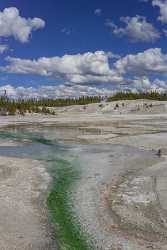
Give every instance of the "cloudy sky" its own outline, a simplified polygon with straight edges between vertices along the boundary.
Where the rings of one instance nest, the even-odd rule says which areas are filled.
[[[133,91],[150,90],[167,91],[167,0],[107,0],[103,1],[99,0],[60,0],[50,0],[46,1],[36,0],[0,0],[0,94],[6,89],[9,95],[15,97],[61,97],[87,95],[111,95],[114,91],[131,89]]]

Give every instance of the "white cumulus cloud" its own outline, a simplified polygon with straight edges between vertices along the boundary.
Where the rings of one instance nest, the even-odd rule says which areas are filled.
[[[2,44],[0,44],[0,54],[2,54],[9,49],[8,45]]]
[[[22,98],[26,99],[31,98],[38,98],[36,99],[43,98],[53,98],[51,99],[60,98],[76,97],[83,96],[95,96],[99,95],[104,96],[108,96],[113,94],[113,91],[106,88],[100,88],[88,86],[80,86],[76,85],[72,86],[61,85],[53,86],[49,86],[29,87],[25,87],[21,86],[15,87],[9,84],[7,85],[0,86],[0,95],[3,95],[5,90],[7,92],[7,96],[11,98],[18,99]]]
[[[167,54],[163,54],[160,48],[152,48],[136,54],[130,54],[120,59],[115,62],[115,66],[118,71],[123,74],[132,73],[130,74],[136,75],[159,74],[167,74]]]
[[[98,8],[96,10],[95,8],[94,14],[98,16],[101,16],[102,12],[102,9]]]
[[[160,16],[158,17],[158,21],[159,20],[163,23],[167,23],[167,0],[153,0],[152,3],[153,6],[155,6],[159,7],[160,11]]]
[[[51,77],[56,79],[60,79],[74,83],[82,84],[103,83],[118,83],[122,81],[122,78],[120,74],[110,67],[109,59],[117,57],[116,55],[102,51],[97,51],[94,53],[90,52],[82,54],[70,55],[65,55],[61,57],[54,57],[50,58],[42,57],[37,60],[33,60],[16,58],[9,57],[7,58],[8,64],[6,67],[1,67],[1,70],[7,72],[23,74],[31,74]]]
[[[131,86],[132,91],[134,91],[134,90],[139,92],[144,91],[151,91],[162,92],[166,92],[167,90],[167,80],[161,80],[157,78],[155,78],[155,79],[151,81],[147,76],[142,76],[144,77],[139,77],[133,80],[133,82]]]
[[[160,34],[158,31],[151,23],[147,22],[146,18],[138,15],[134,17],[121,17],[121,19],[120,19],[125,25],[125,27],[119,27],[112,22],[111,20],[107,20],[106,23],[107,26],[112,29],[113,34],[117,35],[118,36],[127,36],[131,41],[136,42],[153,42],[160,38]]]
[[[75,93],[93,93],[96,91],[100,94],[102,90],[102,86],[108,86],[107,88],[118,90],[126,88],[147,90],[152,89],[152,86],[165,89],[167,82],[167,71],[167,54],[163,53],[160,48],[152,48],[135,54],[129,54],[121,58],[111,53],[107,53],[103,51],[98,51],[94,53],[88,52],[88,53],[72,55],[66,55],[61,57],[45,58],[40,58],[36,60],[24,59],[8,57],[7,60],[7,65],[0,67],[1,72],[43,76],[47,78],[51,77],[54,79],[60,79],[70,84],[66,85],[59,85],[59,88],[56,88],[56,92],[53,92],[52,88],[46,86],[45,89],[49,94],[56,93],[60,97],[62,92],[64,96],[73,95],[75,89]],[[44,95],[46,91],[39,93]],[[99,85],[98,89],[94,87]],[[114,58],[114,61],[109,59]],[[163,86],[161,85],[163,80]]]
[[[0,37],[9,37],[11,36],[23,43],[27,42],[33,30],[44,28],[45,24],[45,21],[39,18],[27,18],[21,17],[18,9],[14,7],[9,7],[11,8],[6,8],[2,11],[0,13]]]

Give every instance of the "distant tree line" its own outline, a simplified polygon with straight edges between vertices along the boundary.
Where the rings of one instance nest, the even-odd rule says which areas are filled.
[[[11,115],[18,114],[24,115],[26,113],[37,113],[50,114],[54,115],[56,113],[50,108],[53,107],[62,107],[74,105],[85,105],[94,103],[98,103],[104,100],[108,102],[123,100],[130,100],[145,99],[163,101],[167,101],[167,94],[165,93],[160,93],[152,91],[152,92],[133,93],[131,92],[119,92],[114,95],[109,97],[93,96],[85,96],[77,98],[68,98],[46,99],[18,99],[16,100],[12,99],[2,96],[0,98],[0,114],[7,114]]]
[[[44,99],[22,99],[16,100],[1,96],[0,99],[0,114],[7,115],[12,115],[19,114],[23,115],[26,113],[39,113],[50,114],[54,115],[55,113],[54,111],[49,108],[54,107],[63,107],[73,105],[83,105],[100,102],[102,98],[99,96],[91,96],[93,97],[87,96],[76,98],[72,98]]]
[[[167,94],[165,93],[159,93],[155,91],[147,92],[134,93],[129,91],[130,92],[118,92],[114,95],[110,97],[107,98],[108,103],[109,102],[123,100],[130,100],[145,99],[152,100],[163,101],[167,101]]]
[[[38,106],[53,107],[59,107],[75,105],[84,105],[94,103],[99,103],[102,99],[102,97],[98,96],[82,96],[84,97],[74,98],[66,98],[50,99],[45,99],[37,100],[36,102]]]

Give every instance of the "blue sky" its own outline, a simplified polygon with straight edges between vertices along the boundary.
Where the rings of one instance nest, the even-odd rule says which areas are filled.
[[[31,87],[31,91],[38,91],[44,87],[46,91],[47,86],[52,86],[54,95],[66,96],[75,95],[80,95],[88,93],[105,94],[122,89],[143,90],[151,90],[166,91],[167,81],[167,7],[167,0],[131,0],[121,1],[107,0],[103,1],[99,0],[85,0],[71,1],[63,0],[59,1],[53,0],[44,1],[38,0],[0,0],[0,7],[0,90],[7,86],[12,93],[21,87],[23,91]]]
[[[14,56],[36,58],[43,56],[51,57],[56,55],[60,56],[67,54],[84,53],[84,52],[100,50],[108,51],[112,50],[116,53],[120,53],[124,55],[128,53],[139,51],[150,47],[150,44],[133,44],[128,42],[127,39],[118,39],[110,33],[105,24],[105,19],[111,19],[118,23],[121,16],[133,16],[138,15],[147,16],[149,21],[155,22],[157,26],[161,25],[155,21],[158,14],[158,9],[153,9],[150,4],[142,3],[137,0],[128,0],[124,1],[120,0],[115,1],[111,0],[107,0],[103,1],[99,0],[81,0],[75,1],[63,0],[59,1],[53,0],[46,1],[36,0],[35,1],[29,0],[11,0],[13,1],[5,0],[1,0],[0,5],[0,11],[7,7],[17,7],[20,11],[21,16],[26,17],[40,17],[46,21],[46,26],[44,29],[34,33],[30,43],[25,44],[22,46],[11,38],[10,44],[15,48]],[[102,10],[101,16],[97,16],[93,13],[97,8]],[[71,35],[67,35],[60,31],[64,28],[71,31]],[[157,42],[163,46],[164,45],[163,40]]]

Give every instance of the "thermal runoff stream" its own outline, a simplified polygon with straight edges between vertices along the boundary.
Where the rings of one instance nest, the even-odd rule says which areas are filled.
[[[149,240],[161,236],[164,231],[161,220],[163,216],[158,204],[155,183],[156,175],[154,178],[149,176],[149,168],[155,167],[162,168],[163,160],[158,158],[153,151],[120,144],[84,144],[75,141],[62,139],[62,135],[66,131],[53,127],[22,126],[3,129],[0,133],[0,170],[1,176],[0,187],[4,194],[0,198],[1,207],[0,219],[4,220],[4,225],[0,232],[5,233],[6,228],[10,228],[9,239],[9,249],[13,243],[18,250],[24,246],[34,250],[43,250],[58,249],[62,250],[113,249],[137,250],[146,249]],[[71,135],[77,131],[67,129],[66,133]],[[151,218],[148,212],[151,207],[153,213]],[[140,247],[142,240],[143,248]]]
[[[26,158],[39,161],[45,166],[45,170],[51,178],[47,191],[47,198],[45,195],[45,201],[48,207],[48,213],[50,228],[52,236],[56,241],[60,249],[89,249],[87,239],[81,229],[80,224],[74,212],[72,197],[75,184],[79,181],[81,173],[78,161],[78,153],[81,149],[81,145],[66,145],[62,143],[58,143],[55,138],[51,139],[46,138],[42,135],[47,131],[44,129],[38,133],[36,129],[28,130],[21,128],[16,129],[12,128],[12,129],[4,131],[0,133],[0,138],[4,141],[13,141],[16,145],[2,146],[0,148],[0,156],[21,158],[22,159]],[[48,137],[51,136],[47,133]],[[40,203],[42,207],[44,205]]]

